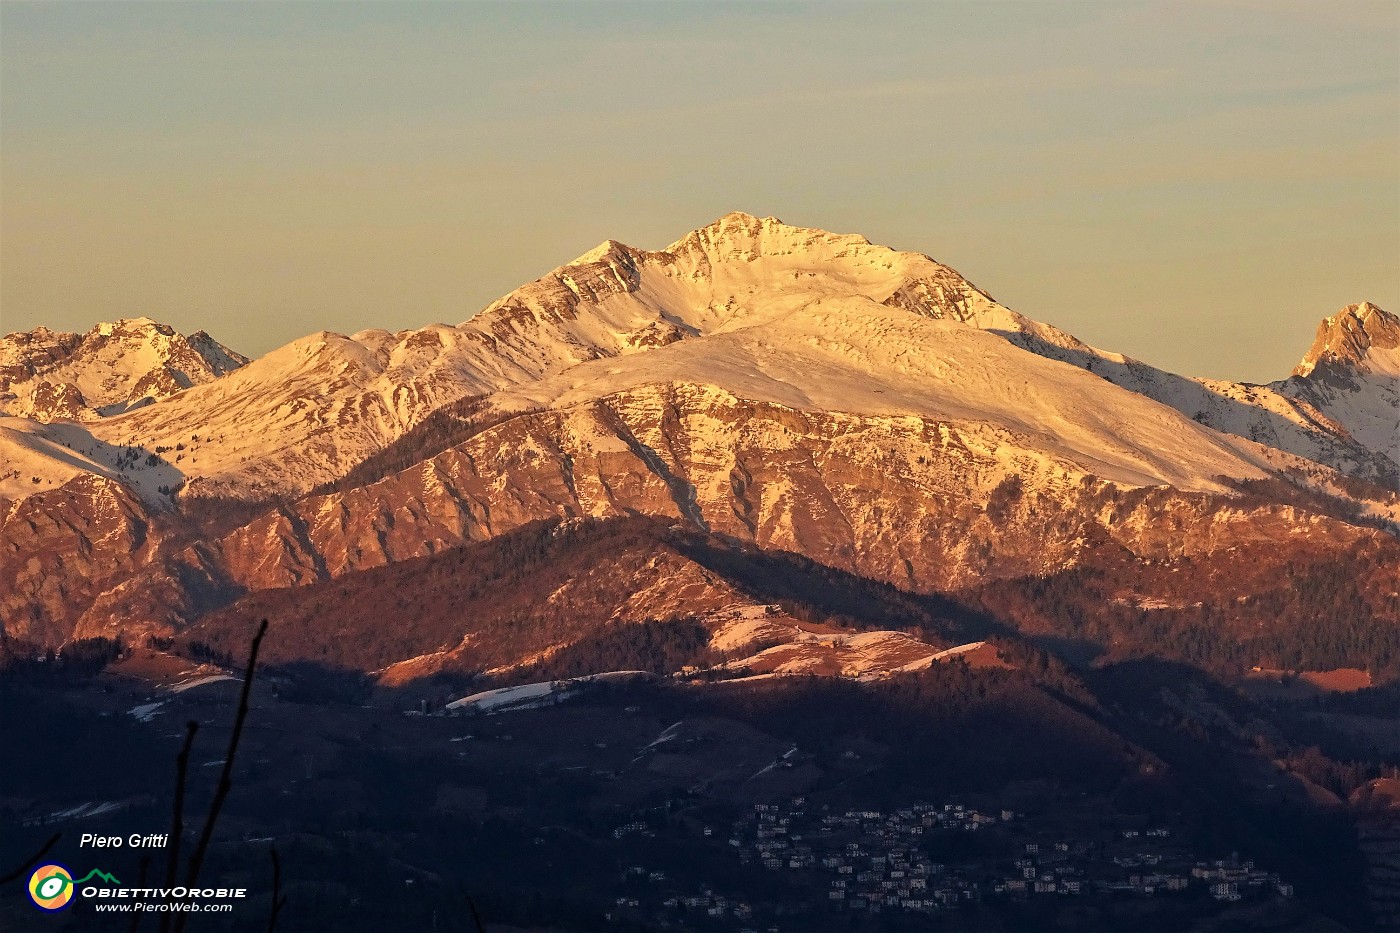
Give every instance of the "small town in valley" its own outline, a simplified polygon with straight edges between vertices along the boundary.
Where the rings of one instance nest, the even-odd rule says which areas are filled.
[[[919,803],[891,810],[843,809],[811,805],[805,796],[795,796],[783,802],[754,804],[744,817],[726,826],[710,825],[695,828],[707,840],[720,838],[743,868],[781,875],[802,888],[825,890],[824,900],[810,904],[809,913],[842,912],[870,917],[882,914],[930,915],[980,905],[1049,898],[1190,898],[1228,903],[1292,898],[1294,888],[1280,876],[1235,853],[1222,858],[1200,859],[1165,826],[1112,827],[1097,833],[1052,831],[1007,808],[988,813],[960,803]],[[697,924],[740,930],[798,930],[802,925],[790,910],[708,884],[683,892],[667,886],[667,872],[638,863],[623,870],[623,888],[607,918],[615,922],[640,921],[660,927],[684,928]],[[614,828],[613,838],[654,835],[647,820],[638,819]]]

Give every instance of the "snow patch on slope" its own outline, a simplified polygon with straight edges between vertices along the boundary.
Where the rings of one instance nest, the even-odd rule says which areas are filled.
[[[17,499],[39,492],[56,489],[77,476],[90,473],[116,479],[114,472],[102,463],[66,446],[53,436],[52,428],[26,418],[0,417],[0,498]]]

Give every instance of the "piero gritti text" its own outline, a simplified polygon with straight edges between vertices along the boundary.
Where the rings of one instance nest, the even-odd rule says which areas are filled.
[[[142,849],[163,848],[168,845],[169,835],[164,833],[144,834],[134,833],[125,837],[114,835],[100,835],[85,833],[80,836],[79,846],[91,848],[125,848]]]

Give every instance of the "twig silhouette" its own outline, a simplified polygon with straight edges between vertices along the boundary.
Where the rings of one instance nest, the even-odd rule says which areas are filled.
[[[231,776],[236,754],[249,709],[249,697],[261,642],[268,628],[268,619],[263,619],[252,641],[244,677],[239,706],[236,716],[227,753],[216,791],[196,848],[190,859],[185,887],[194,888],[206,854],[223,804],[232,786]],[[188,914],[183,912],[176,918],[174,927],[175,933],[182,933]]]
[[[150,855],[143,855],[140,861],[139,875],[136,887],[140,889],[144,888],[146,882],[151,861]],[[137,933],[143,915],[143,911],[135,911],[128,929],[128,933]]]
[[[473,922],[478,933],[486,933],[486,931],[473,899],[464,890],[464,894]]]
[[[197,721],[189,720],[186,726],[186,737],[181,750],[177,757],[177,777],[173,808],[166,876],[166,888],[173,888],[177,879],[179,854],[183,833],[183,811],[189,758],[195,736],[199,726]],[[162,915],[161,933],[168,933],[173,921],[173,912],[167,912]]]
[[[268,933],[274,933],[280,911],[287,901],[287,897],[280,894],[280,886],[281,876],[279,855],[274,843],[270,851],[273,868],[273,879],[272,902],[268,925]]]
[[[40,860],[58,841],[63,834],[60,832],[55,834],[31,856],[16,869],[10,873],[0,878],[0,884],[4,884],[20,877]]]

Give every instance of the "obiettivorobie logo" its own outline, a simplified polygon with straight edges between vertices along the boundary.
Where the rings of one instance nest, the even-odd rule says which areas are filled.
[[[120,885],[120,881],[113,876],[99,869],[93,869],[81,879],[74,879],[71,870],[61,864],[49,863],[38,868],[30,876],[28,887],[29,896],[37,908],[49,912],[56,912],[67,908],[73,900],[76,888],[96,877],[112,885]]]
[[[28,894],[37,908],[51,914],[69,908],[76,896],[98,902],[97,910],[111,909],[164,912],[217,912],[231,910],[233,906],[229,901],[248,898],[247,888],[177,886],[170,888],[153,887],[127,888],[116,877],[100,869],[94,869],[78,879],[70,869],[59,863],[47,863],[35,870],[29,877]],[[223,902],[209,905],[210,900]]]

